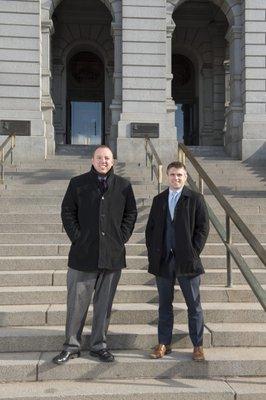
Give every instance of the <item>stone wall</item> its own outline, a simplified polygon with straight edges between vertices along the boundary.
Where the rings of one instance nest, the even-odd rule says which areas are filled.
[[[166,15],[166,0],[122,0],[122,36],[123,40],[122,55],[122,94],[123,102],[121,119],[119,123],[118,136],[118,151],[124,160],[137,160],[142,161],[143,153],[143,139],[130,139],[130,126],[131,122],[146,122],[159,123],[160,136],[160,140],[153,140],[161,153],[168,151],[168,155],[174,149],[171,143],[174,141],[175,133],[174,125],[169,126],[167,118],[167,105],[166,101],[167,95],[166,89],[167,77],[167,70]]]
[[[31,127],[32,137],[18,137],[15,153],[15,158],[44,158],[45,154],[45,146],[44,129],[42,120],[40,90],[40,48],[41,44],[40,39],[41,35],[40,26],[40,0],[24,0],[6,1],[0,0],[0,119],[10,120],[27,120],[31,121]]]
[[[242,159],[262,159],[266,160],[266,4],[265,0],[246,0],[244,6],[243,15],[245,20],[244,25],[244,37],[242,51],[244,67],[243,72],[243,84],[244,118],[243,128],[242,155]]]

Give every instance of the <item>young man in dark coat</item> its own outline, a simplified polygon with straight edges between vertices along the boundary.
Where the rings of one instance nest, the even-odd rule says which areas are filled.
[[[65,230],[72,243],[69,254],[67,280],[67,303],[66,336],[63,351],[53,359],[54,363],[61,364],[72,358],[80,356],[81,336],[90,302],[93,294],[93,319],[90,340],[90,355],[106,362],[114,361],[114,356],[108,349],[106,343],[106,336],[108,328],[113,300],[122,270],[126,266],[125,255],[125,244],[132,234],[137,215],[136,203],[131,185],[127,180],[114,174],[113,169],[114,160],[111,150],[106,146],[100,146],[95,150],[92,160],[92,168],[89,172],[71,179],[62,203],[61,216]]]
[[[184,185],[187,179],[187,173],[185,165],[179,162],[173,162],[167,166],[167,176],[169,188],[155,197],[151,209],[146,229],[146,244],[148,252],[149,266],[149,272],[155,275],[159,296],[158,344],[151,355],[152,358],[160,358],[171,352],[171,345],[173,325],[173,313],[174,285],[177,280],[182,291],[188,310],[189,335],[194,347],[192,359],[198,361],[204,360],[203,343],[203,333],[204,327],[203,314],[200,299],[200,276],[204,271],[200,258],[200,254],[206,242],[209,231],[209,221],[207,209],[202,195],[191,190]]]

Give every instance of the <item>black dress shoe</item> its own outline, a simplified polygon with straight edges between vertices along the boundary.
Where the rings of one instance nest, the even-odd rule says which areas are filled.
[[[75,352],[71,352],[63,350],[61,353],[54,357],[52,361],[56,364],[60,365],[61,364],[65,363],[71,359],[80,357],[80,351]]]
[[[98,357],[100,361],[107,362],[112,362],[114,361],[114,357],[112,353],[106,348],[104,348],[98,351],[95,351],[91,350],[90,353],[90,355],[94,357]]]

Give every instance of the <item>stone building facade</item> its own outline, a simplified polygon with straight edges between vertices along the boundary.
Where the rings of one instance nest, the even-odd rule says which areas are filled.
[[[159,137],[153,140],[162,156],[175,152],[177,139],[189,145],[222,145],[229,154],[244,160],[266,158],[266,0],[0,0],[0,121],[30,121],[30,135],[17,136],[16,159],[30,158],[41,159],[54,152],[59,144],[75,145],[104,143],[109,144],[118,155],[120,160],[136,161],[142,153],[143,143],[141,139],[132,137],[132,124],[152,123],[159,125]]]

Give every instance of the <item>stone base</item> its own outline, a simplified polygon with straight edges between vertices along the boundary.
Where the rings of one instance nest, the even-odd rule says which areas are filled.
[[[231,157],[237,159],[241,160],[241,140],[237,141],[234,141],[225,143],[225,144],[224,148],[227,154]]]
[[[266,162],[266,122],[256,122],[250,121],[248,122],[244,122],[243,127],[242,151],[242,160],[257,163]]]
[[[27,136],[29,137],[21,136],[16,136],[16,144],[14,150],[14,163],[22,162],[40,161],[45,159],[46,145],[46,138],[43,136]]]
[[[259,163],[264,162],[266,166],[266,141],[261,139],[243,139],[242,142],[242,160],[254,163]]]
[[[136,162],[144,165],[146,161],[145,154],[145,140],[140,138],[117,138],[117,157],[120,162]],[[169,164],[172,160],[177,160],[177,141],[171,138],[163,138],[159,139],[150,139],[155,148],[163,164],[165,165]]]
[[[45,153],[46,157],[48,155],[54,155],[55,153],[55,141],[53,137],[50,137],[46,138],[46,149]]]

